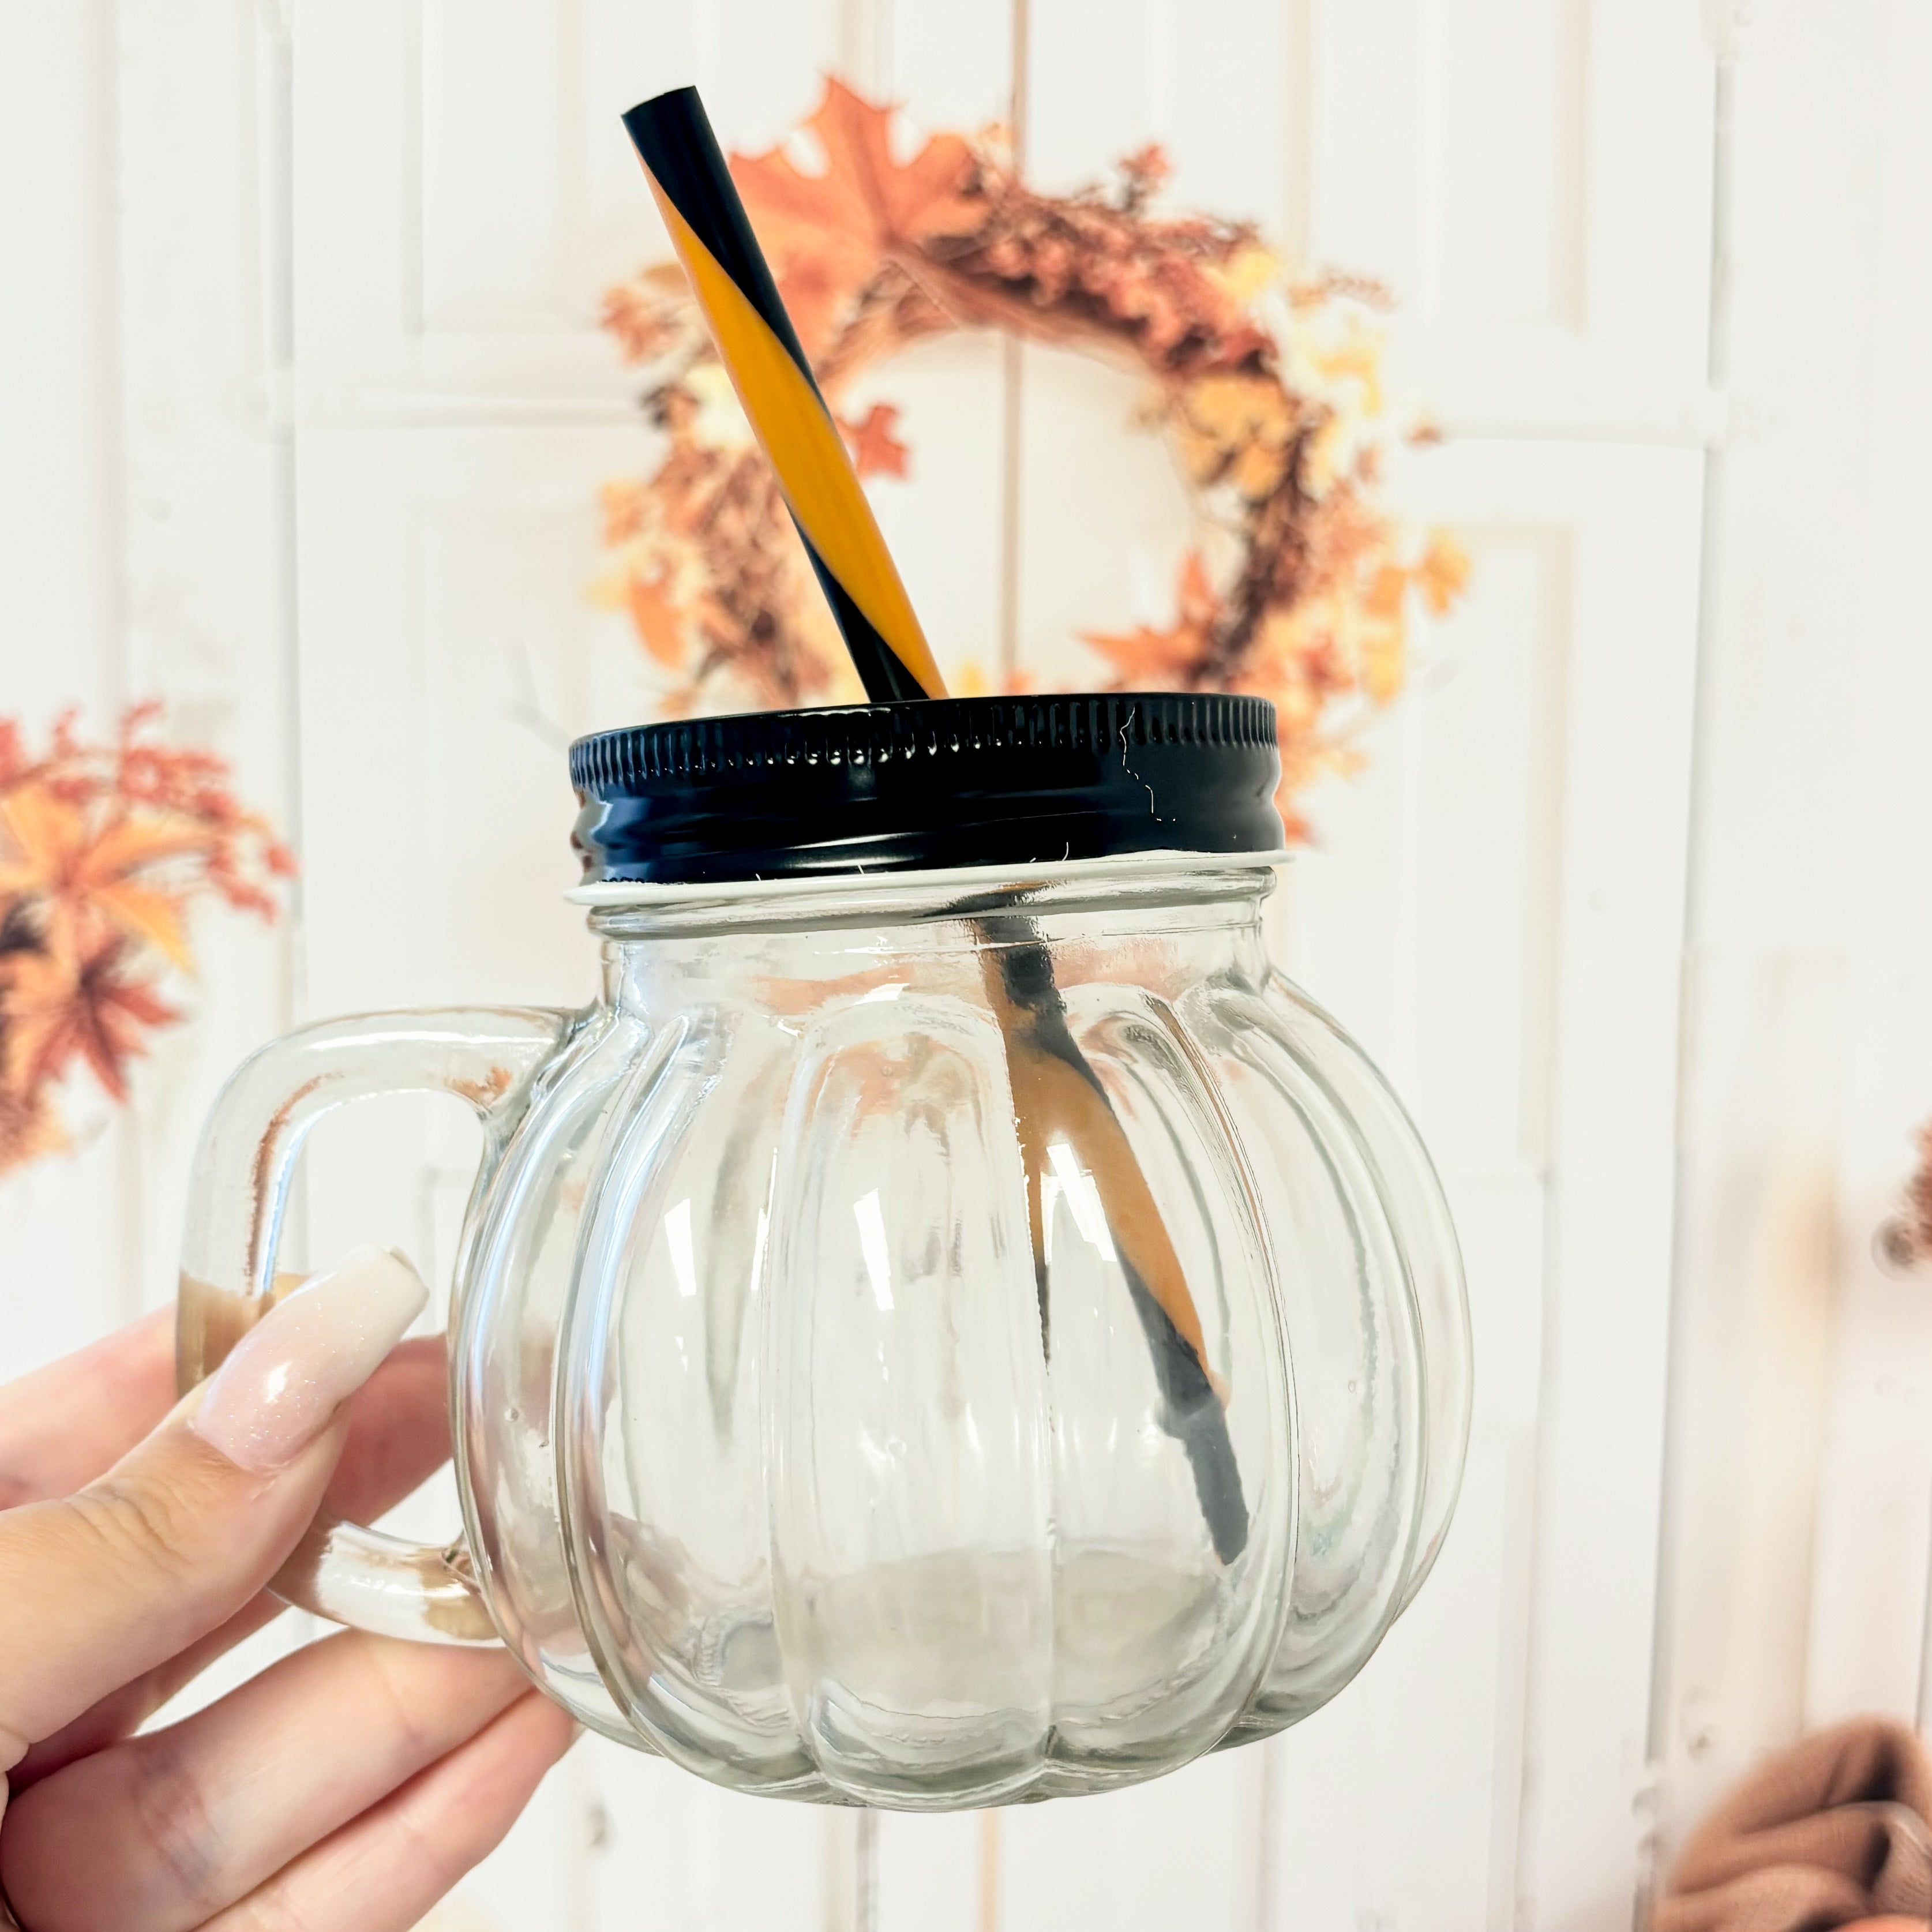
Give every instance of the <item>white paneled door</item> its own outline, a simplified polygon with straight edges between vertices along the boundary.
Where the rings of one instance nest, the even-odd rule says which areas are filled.
[[[731,1800],[600,1748],[470,1892],[503,1926],[813,1926],[854,1912],[895,1932],[931,1927],[1623,1927],[1644,1880],[1651,1656],[1668,1316],[1677,981],[1690,770],[1708,292],[1711,68],[1692,8],[1565,0],[1233,0],[1209,7],[1035,0],[1022,8],[724,0],[681,9],[355,0],[299,14],[294,40],[296,460],[309,999],[317,1008],[458,998],[571,998],[583,986],[586,948],[562,911],[564,735],[632,716],[648,696],[632,644],[586,603],[599,480],[644,467],[650,449],[593,316],[602,286],[664,248],[615,119],[632,98],[695,77],[728,143],[762,147],[784,136],[833,66],[931,126],[976,126],[1022,107],[1028,167],[1046,185],[1072,188],[1151,139],[1174,158],[1175,200],[1253,218],[1310,261],[1376,274],[1399,293],[1406,371],[1450,434],[1398,479],[1411,512],[1455,527],[1476,562],[1473,592],[1410,697],[1371,737],[1366,774],[1316,802],[1320,847],[1292,870],[1283,925],[1298,972],[1384,1060],[1441,1156],[1469,1246],[1480,1401],[1466,1505],[1438,1577],[1357,1686],[1300,1732],[1137,1792],[984,1820],[827,1822]],[[945,656],[996,656],[1002,489],[1018,488],[1017,650],[1064,676],[1075,626],[1132,622],[1136,584],[1168,584],[1184,531],[1158,452],[1124,439],[1128,385],[1054,354],[946,344],[879,380],[917,422],[921,479],[883,505]],[[338,1217],[375,1197],[364,1166],[319,1178]],[[1000,460],[1006,383],[1019,383],[1020,460]]]
[[[595,606],[600,483],[650,468],[654,446],[596,314],[606,285],[668,249],[616,117],[644,94],[695,79],[728,145],[762,148],[786,135],[835,70],[935,129],[1012,118],[1041,184],[1071,188],[1150,140],[1171,154],[1175,204],[1251,218],[1297,260],[1378,278],[1396,295],[1396,362],[1446,432],[1390,482],[1406,514],[1454,530],[1474,561],[1466,604],[1429,637],[1414,687],[1365,738],[1366,770],[1310,801],[1316,844],[1286,871],[1276,922],[1294,972],[1385,1064],[1441,1159],[1467,1249],[1477,1334],[1478,1415],[1464,1506],[1436,1577],[1358,1682],[1298,1732],[1121,1796],[958,1819],[872,1818],[731,1798],[648,1759],[586,1740],[512,1836],[434,1922],[447,1932],[1625,1932],[1649,1878],[1652,1683],[1669,1334],[1677,1036],[1706,456],[1713,64],[1689,0],[182,0],[164,34],[147,8],[118,10],[128,454],[142,676],[244,754],[247,782],[298,834],[304,874],[291,958],[250,939],[160,1087],[129,1209],[149,1299],[165,1293],[178,1222],[178,1148],[222,1066],[292,1018],[457,999],[576,1002],[590,987],[591,944],[559,896],[569,878],[568,737],[646,711],[650,668],[621,621]],[[945,659],[1015,659],[1058,680],[1083,662],[1072,631],[1130,626],[1173,578],[1182,500],[1156,448],[1126,428],[1132,386],[1051,352],[952,340],[874,380],[916,422],[916,476],[880,485],[880,508]],[[305,1204],[310,1254],[362,1236],[402,1242],[445,1267],[470,1148],[460,1121],[399,1105],[316,1142]],[[46,1181],[32,1212],[64,1214],[69,1182]]]

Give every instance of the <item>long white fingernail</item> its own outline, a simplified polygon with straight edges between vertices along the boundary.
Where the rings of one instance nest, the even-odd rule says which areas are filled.
[[[263,1473],[285,1466],[322,1432],[339,1406],[368,1378],[427,1304],[428,1290],[412,1267],[400,1257],[370,1243],[352,1249],[332,1268],[314,1276],[268,1313],[237,1345],[208,1383],[190,1424],[219,1453],[244,1468]]]

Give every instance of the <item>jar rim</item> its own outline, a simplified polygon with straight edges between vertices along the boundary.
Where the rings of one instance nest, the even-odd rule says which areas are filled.
[[[968,866],[788,874],[771,878],[717,881],[608,880],[580,884],[566,891],[566,900],[595,912],[654,909],[700,903],[731,904],[886,892],[1045,890],[1067,881],[1092,881],[1184,873],[1225,873],[1272,869],[1294,859],[1291,848],[1279,848],[1268,850],[1228,853],[1171,849],[1122,853],[1040,863],[1016,862]]]

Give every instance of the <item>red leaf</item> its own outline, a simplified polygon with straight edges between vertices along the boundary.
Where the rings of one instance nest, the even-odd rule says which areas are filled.
[[[57,1077],[76,1054],[85,1059],[105,1090],[117,1102],[126,1100],[125,1062],[146,1048],[142,1030],[171,1023],[182,1016],[159,998],[152,982],[123,976],[124,943],[116,938],[95,947],[76,965],[46,952],[28,952],[11,955],[0,1006],[6,1020],[6,1074],[10,1086],[26,1093]]]

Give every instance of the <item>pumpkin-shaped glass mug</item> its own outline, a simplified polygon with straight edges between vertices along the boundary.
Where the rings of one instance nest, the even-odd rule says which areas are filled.
[[[1132,695],[924,701],[681,722],[602,734],[572,749],[590,924],[603,942],[602,997],[588,1010],[410,1012],[314,1024],[258,1053],[219,1099],[199,1150],[182,1276],[182,1376],[198,1380],[273,1299],[281,1207],[302,1136],[325,1109],[380,1092],[445,1090],[476,1108],[486,1140],[456,1266],[448,1349],[462,1540],[429,1550],[343,1522],[318,1522],[277,1586],[329,1618],[393,1634],[506,1643],[538,1684],[592,1728],[746,1792],[908,1808],[949,1809],[1124,1786],[1290,1724],[1329,1699],[1365,1661],[1429,1570],[1452,1513],[1466,1440],[1471,1376],[1462,1268],[1442,1190],[1405,1112],[1357,1046],[1268,963],[1259,913],[1282,844],[1272,707],[1248,698]]]

